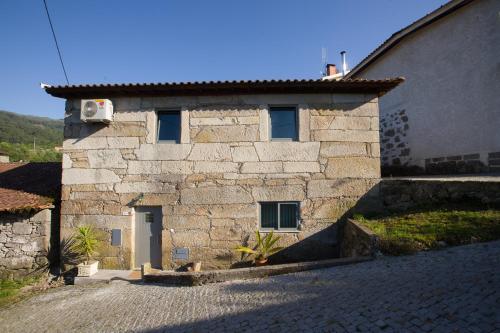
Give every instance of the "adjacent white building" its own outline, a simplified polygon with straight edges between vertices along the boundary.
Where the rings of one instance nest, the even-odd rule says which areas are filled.
[[[425,170],[429,173],[463,173],[500,171],[500,0],[453,0],[394,34],[347,74],[346,78],[362,78],[405,77],[405,82],[380,99],[382,167],[386,174],[401,172],[412,172]]]

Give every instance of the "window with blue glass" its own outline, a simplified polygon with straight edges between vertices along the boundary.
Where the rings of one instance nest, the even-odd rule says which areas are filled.
[[[261,210],[260,213],[260,225],[261,229],[286,230],[296,230],[298,226],[299,216],[299,202],[261,202],[260,205]]]
[[[158,113],[158,142],[171,143],[180,143],[180,111],[163,111]]]
[[[269,111],[270,117],[270,124],[271,140],[280,141],[296,141],[298,136],[297,133],[297,109],[294,107],[271,107]]]

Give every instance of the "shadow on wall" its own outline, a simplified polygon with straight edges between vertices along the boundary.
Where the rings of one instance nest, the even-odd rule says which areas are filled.
[[[36,162],[24,164],[16,163],[11,163],[0,166],[0,187],[3,188],[21,191],[47,197],[54,198],[56,202],[60,200],[61,186],[62,163],[58,162]]]
[[[374,216],[382,217],[396,214],[425,211],[432,209],[484,209],[500,207],[500,182],[475,182],[443,181],[393,180],[385,179],[371,189],[364,195],[336,221],[332,221],[328,227],[311,235],[270,257],[270,263],[274,264],[303,261],[328,259],[342,256],[340,249],[350,248],[349,240],[345,238],[344,227],[348,218],[353,217],[354,214],[361,214],[367,217]]]
[[[341,255],[340,251],[344,226],[348,218],[350,218],[355,214],[365,214],[367,215],[381,213],[383,210],[382,202],[379,195],[379,183],[370,189],[367,193],[357,200],[355,204],[345,212],[335,221],[331,221],[329,226],[309,236],[294,244],[287,247],[269,258],[269,263],[274,264],[289,263],[293,262],[323,260],[337,258]]]
[[[397,212],[419,210],[424,209],[428,210],[429,207],[441,207],[445,208],[449,205],[461,205],[463,209],[468,207],[485,208],[500,207],[500,182],[496,181],[459,181],[425,180],[383,179],[380,185],[380,198],[385,211],[390,214]]]

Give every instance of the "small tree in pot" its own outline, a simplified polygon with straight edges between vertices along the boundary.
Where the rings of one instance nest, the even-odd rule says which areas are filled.
[[[76,235],[74,237],[74,250],[82,255],[86,260],[82,263],[78,265],[78,276],[90,276],[96,273],[98,268],[98,261],[91,262],[92,257],[98,253],[96,251],[99,241],[95,232],[91,226],[82,226],[77,229]]]
[[[272,231],[268,233],[265,237],[262,237],[259,231],[256,231],[256,236],[257,244],[252,248],[244,246],[238,246],[235,250],[239,252],[245,253],[255,256],[255,263],[258,267],[266,264],[268,260],[268,257],[274,254],[283,249],[283,247],[274,246],[275,244],[280,238],[279,236],[274,236]]]

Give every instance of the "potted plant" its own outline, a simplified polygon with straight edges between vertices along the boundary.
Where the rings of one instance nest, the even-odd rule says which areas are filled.
[[[74,238],[74,250],[81,254],[86,260],[84,262],[77,265],[78,269],[78,276],[88,277],[93,275],[97,273],[98,267],[98,261],[91,261],[91,259],[97,252],[96,250],[98,243],[97,235],[91,226],[82,226],[78,228],[78,229]]]
[[[279,236],[274,236],[272,231],[264,237],[262,237],[259,231],[256,231],[257,244],[252,248],[245,246],[239,246],[234,250],[240,252],[255,256],[255,259],[254,259],[256,266],[261,266],[266,264],[270,255],[274,254],[283,249],[283,247],[274,246],[275,244],[280,238]]]

